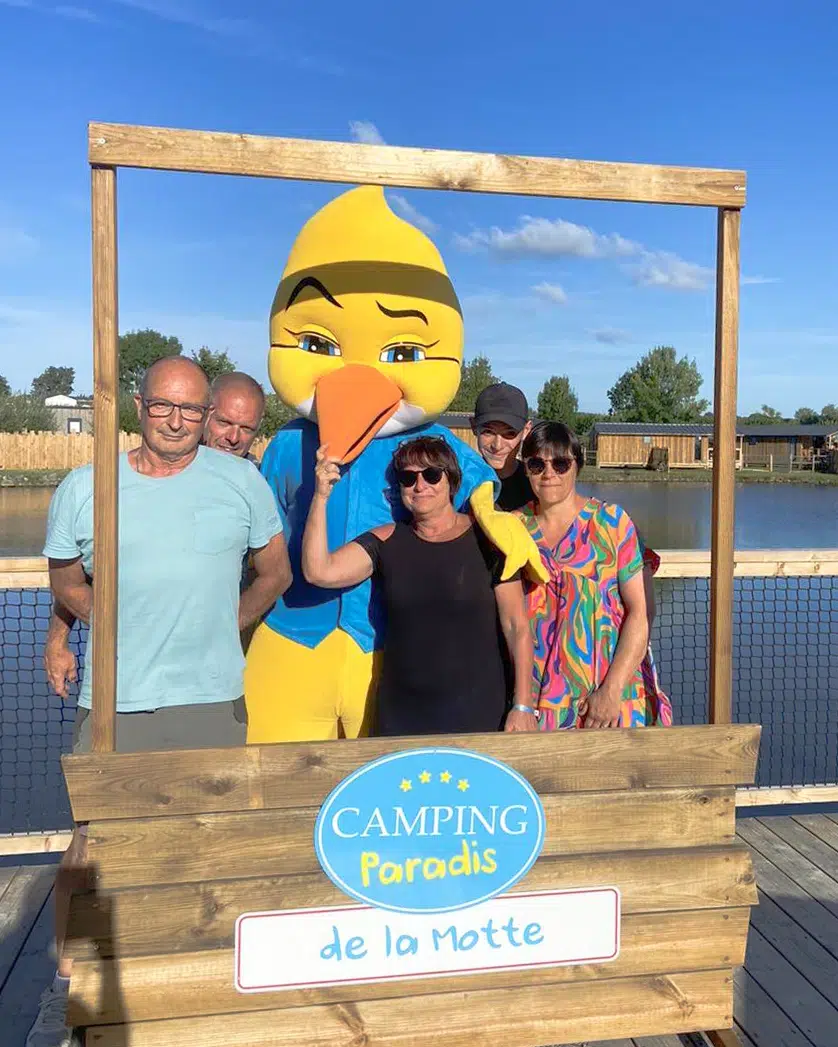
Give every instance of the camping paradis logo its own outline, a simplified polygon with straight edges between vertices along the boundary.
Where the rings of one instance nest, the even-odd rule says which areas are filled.
[[[545,821],[541,802],[527,780],[503,763],[472,751],[449,748],[425,748],[388,755],[363,766],[338,785],[325,800],[315,824],[314,840],[317,857],[326,874],[345,893],[375,907],[406,913],[446,912],[478,904],[506,891],[526,874],[543,848]]]

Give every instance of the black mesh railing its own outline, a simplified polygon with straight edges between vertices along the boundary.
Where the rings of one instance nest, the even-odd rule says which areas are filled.
[[[764,786],[838,783],[838,577],[763,578],[736,578],[734,620],[734,719],[763,724],[757,783]],[[68,702],[50,694],[42,666],[42,652],[50,610],[50,593],[41,589],[9,589],[0,591],[0,834],[60,830],[72,824],[58,757],[71,749],[76,689]],[[658,611],[653,637],[653,648],[662,687],[672,698],[676,723],[699,723],[707,721],[709,580],[686,578],[661,580],[656,584]],[[71,645],[81,666],[86,632],[75,629]]]

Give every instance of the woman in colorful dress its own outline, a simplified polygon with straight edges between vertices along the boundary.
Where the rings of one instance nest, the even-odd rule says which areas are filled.
[[[672,724],[671,703],[659,688],[649,646],[649,627],[643,575],[644,552],[634,524],[623,509],[577,493],[576,481],[584,459],[578,437],[562,423],[542,422],[534,426],[522,445],[522,458],[536,499],[519,512],[536,542],[550,577],[548,584],[528,587],[527,600],[535,651],[533,697],[538,707],[540,729],[664,726]]]

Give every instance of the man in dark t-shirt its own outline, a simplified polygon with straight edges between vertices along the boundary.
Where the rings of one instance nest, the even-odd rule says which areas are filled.
[[[516,511],[533,499],[533,493],[522,462],[518,458],[519,449],[531,426],[527,401],[521,389],[505,383],[498,383],[485,388],[477,398],[472,425],[477,441],[479,453],[496,472],[501,484],[501,491],[496,503],[498,508],[504,511]]]

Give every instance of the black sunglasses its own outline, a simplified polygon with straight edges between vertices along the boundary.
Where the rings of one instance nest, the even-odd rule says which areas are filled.
[[[536,476],[541,474],[545,471],[548,461],[552,466],[554,473],[558,475],[564,475],[570,471],[574,462],[573,457],[553,457],[549,459],[545,459],[539,456],[534,456],[526,459],[526,466],[529,472]]]
[[[396,474],[398,482],[401,487],[414,487],[420,474],[427,483],[433,486],[437,485],[441,480],[444,474],[444,470],[437,467],[427,467],[420,470],[411,470],[405,469],[397,470]]]

